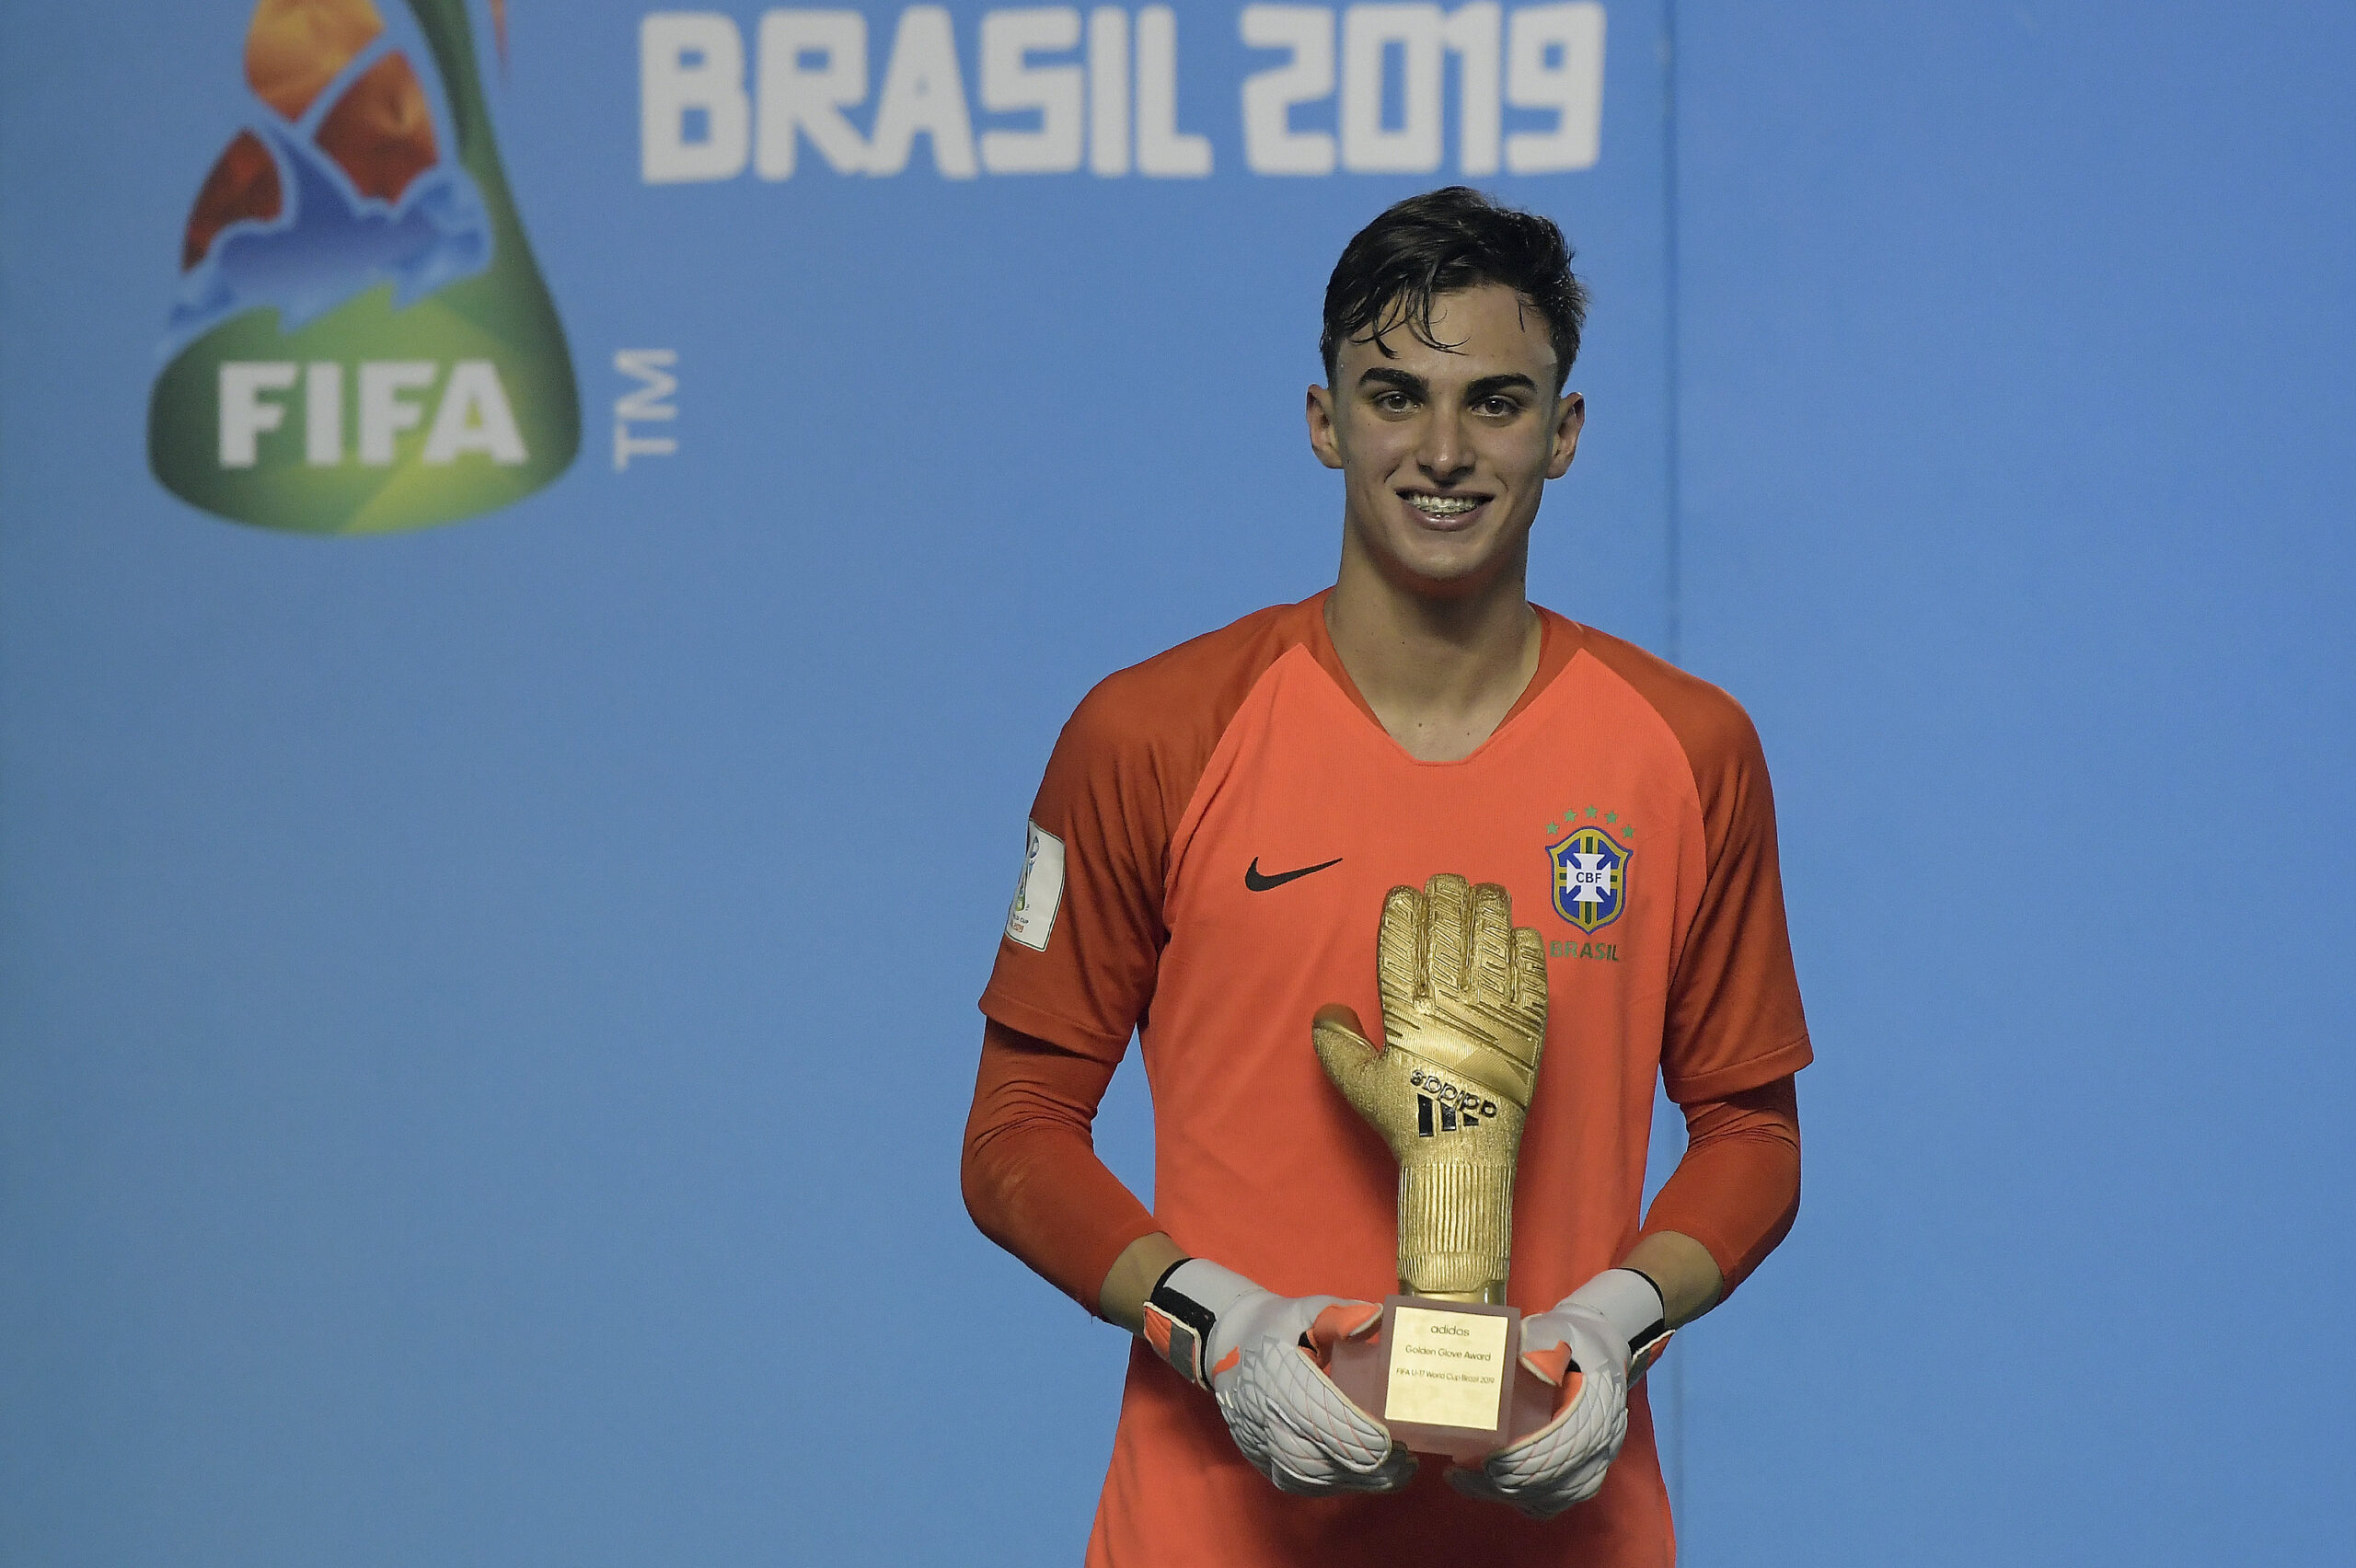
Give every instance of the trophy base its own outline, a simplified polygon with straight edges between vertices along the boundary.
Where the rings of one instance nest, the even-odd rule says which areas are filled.
[[[1328,1371],[1334,1383],[1367,1412],[1384,1423],[1398,1441],[1415,1453],[1447,1458],[1468,1467],[1543,1426],[1553,1415],[1554,1389],[1519,1367],[1521,1313],[1515,1308],[1393,1295],[1384,1298],[1381,1320],[1374,1335],[1342,1342],[1334,1348]]]

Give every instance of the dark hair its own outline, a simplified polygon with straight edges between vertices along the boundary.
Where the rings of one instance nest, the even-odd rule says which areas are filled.
[[[1556,224],[1546,217],[1504,206],[1469,187],[1456,186],[1406,198],[1385,211],[1350,240],[1331,275],[1324,300],[1321,352],[1329,383],[1334,379],[1342,342],[1371,338],[1387,357],[1395,357],[1380,337],[1403,327],[1428,347],[1449,349],[1433,336],[1430,319],[1434,297],[1490,282],[1508,287],[1545,317],[1558,366],[1557,393],[1576,357],[1588,304],[1587,292],[1569,269],[1574,253]]]

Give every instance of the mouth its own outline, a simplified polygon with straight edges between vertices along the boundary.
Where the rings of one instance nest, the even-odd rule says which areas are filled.
[[[1444,493],[1418,490],[1397,491],[1405,504],[1429,522],[1441,526],[1460,525],[1491,498],[1485,495],[1464,493]]]

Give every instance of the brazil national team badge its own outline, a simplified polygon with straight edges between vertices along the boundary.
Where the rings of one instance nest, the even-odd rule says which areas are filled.
[[[1594,931],[1617,920],[1624,908],[1630,850],[1609,832],[1596,825],[1577,825],[1548,847],[1553,866],[1553,905],[1562,918],[1586,931]]]
[[[494,144],[468,0],[257,0],[243,41],[244,98],[237,124],[196,196],[184,230],[180,276],[149,410],[149,464],[166,488],[202,509],[251,525],[316,534],[352,535],[417,528],[479,514],[542,489],[568,467],[579,444],[577,393],[565,337],[529,248]],[[234,73],[241,60],[232,33],[189,68]],[[490,14],[504,54],[505,1],[491,0]]]

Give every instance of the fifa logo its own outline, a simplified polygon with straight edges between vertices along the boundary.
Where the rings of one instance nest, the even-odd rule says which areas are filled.
[[[232,520],[295,532],[350,534],[410,529],[477,515],[539,490],[567,469],[578,447],[579,414],[571,355],[499,166],[465,0],[408,0],[406,12],[380,10],[374,0],[259,0],[243,41],[248,113],[204,179],[185,225],[179,282],[149,414],[149,464],[161,483],[191,503]],[[493,5],[503,52],[504,4]]]

